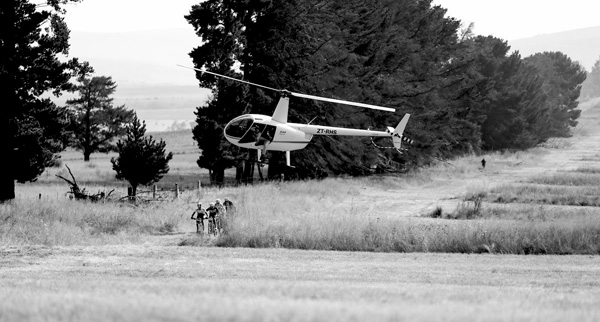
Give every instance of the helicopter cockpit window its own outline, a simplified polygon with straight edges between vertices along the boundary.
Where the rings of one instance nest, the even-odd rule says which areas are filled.
[[[236,138],[240,138],[244,136],[244,135],[248,130],[252,124],[254,119],[250,118],[245,118],[233,122],[228,125],[225,130],[225,134],[232,137]]]

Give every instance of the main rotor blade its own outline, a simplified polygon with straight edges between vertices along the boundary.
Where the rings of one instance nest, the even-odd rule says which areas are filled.
[[[367,108],[372,109],[386,111],[391,112],[395,112],[395,109],[391,108],[361,103],[347,101],[335,99],[327,98],[316,96],[304,94],[291,92],[290,94],[293,96],[298,97],[316,100],[328,102],[348,105]]]
[[[347,101],[316,96],[286,91],[287,90],[281,90],[266,86],[227,76],[200,69],[185,66],[181,65],[177,65],[177,66],[189,69],[219,77],[239,82],[269,90],[280,92],[284,95],[288,94],[292,96],[328,102],[354,106],[360,107],[391,112],[395,112],[395,109],[391,108],[361,103]]]
[[[200,69],[189,67],[181,65],[177,65],[177,66],[197,71],[203,73],[209,74],[215,76],[243,83],[251,85],[270,90],[280,92],[280,90],[266,86],[254,83],[227,76]]]

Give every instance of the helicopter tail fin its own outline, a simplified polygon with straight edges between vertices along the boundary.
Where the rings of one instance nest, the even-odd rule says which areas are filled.
[[[403,140],[403,133],[410,117],[410,114],[405,114],[405,115],[394,130],[393,129],[392,136],[393,144],[396,149],[400,151],[401,149],[401,144]]]

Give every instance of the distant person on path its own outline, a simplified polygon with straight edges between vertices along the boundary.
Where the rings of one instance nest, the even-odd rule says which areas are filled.
[[[486,160],[484,158],[481,160],[482,168],[484,168],[485,170]]]
[[[198,201],[197,208],[192,214],[191,218],[192,220],[196,220],[197,233],[200,233],[204,231],[204,225],[203,220],[207,218],[208,216],[208,212],[207,214],[206,210],[202,209],[202,204]]]
[[[209,207],[206,210],[208,214],[209,230],[209,234],[212,233],[216,235],[217,231],[216,226],[217,222],[218,210],[215,206],[215,203],[210,203]]]

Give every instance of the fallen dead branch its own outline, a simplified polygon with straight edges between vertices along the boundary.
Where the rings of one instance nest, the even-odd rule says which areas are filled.
[[[86,200],[94,202],[105,200],[110,196],[115,189],[113,189],[107,193],[104,191],[100,191],[95,194],[90,194],[84,189],[86,188],[81,189],[78,184],[70,168],[66,164],[65,166],[70,174],[72,181],[60,175],[56,174],[57,177],[62,179],[67,182],[70,186],[70,191],[68,192],[74,199],[79,200]]]

